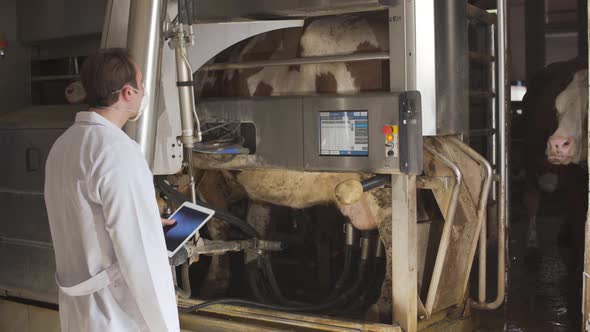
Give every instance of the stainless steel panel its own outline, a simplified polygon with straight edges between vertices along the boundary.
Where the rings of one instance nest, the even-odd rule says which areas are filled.
[[[24,192],[0,192],[0,211],[2,211],[2,218],[0,222],[0,238],[7,238],[38,242],[51,244],[51,237],[43,194],[41,193],[35,194]]]
[[[405,100],[409,100],[413,106],[412,119],[406,117],[407,113],[400,117],[400,95],[389,93],[374,93],[376,94],[285,97],[272,97],[214,100],[203,100],[197,104],[198,111],[203,118],[214,117],[228,121],[250,122],[256,124],[257,145],[255,154],[246,156],[196,156],[197,167],[232,169],[263,168],[274,168],[313,171],[364,171],[378,173],[400,173],[400,156],[416,159],[409,161],[409,173],[419,173],[421,169],[416,169],[414,165],[422,164],[421,157],[420,106],[418,93],[403,93]],[[320,155],[319,118],[319,111],[367,111],[369,116],[369,156],[330,156]],[[381,130],[384,125],[399,125],[399,149],[396,156],[387,156],[385,136]],[[400,124],[400,118],[407,120],[405,124]]]
[[[46,158],[55,140],[63,133],[65,129],[32,129],[25,126],[35,127],[41,124],[31,121],[25,114],[14,122],[4,117],[2,126],[15,129],[0,129],[0,153],[8,162],[0,163],[0,210],[3,214],[0,224],[0,291],[9,295],[41,301],[57,303],[57,287],[54,280],[55,263],[43,194]],[[54,120],[45,122],[45,126],[67,126],[70,120],[62,122]]]
[[[26,42],[36,42],[44,40],[55,39],[93,34],[98,34],[101,32],[106,5],[106,0],[84,0],[80,1],[50,0],[25,0],[21,1],[17,1],[18,27],[19,40]]]
[[[415,5],[413,0],[408,1],[398,1],[388,12],[390,65],[390,91],[397,91],[416,90],[416,72],[415,68],[416,62],[416,38],[414,10]]]
[[[43,191],[46,158],[55,140],[63,133],[64,129],[0,129],[0,153],[7,162],[0,163],[0,191],[21,191],[34,192],[38,193]]]
[[[55,268],[55,259],[52,247],[24,245],[16,241],[0,239],[0,284],[0,292],[13,296],[51,303],[58,303],[58,292],[56,283],[54,278]]]
[[[256,155],[237,156],[226,163],[215,163],[224,168],[276,168],[303,169],[303,134],[302,99],[298,97],[289,97],[287,98],[258,98],[219,100],[207,100],[197,104],[197,110],[201,118],[214,117],[228,121],[250,122],[255,124],[257,133],[256,144]],[[194,166],[199,167],[199,163]]]
[[[196,9],[195,14],[195,20],[200,21],[227,21],[236,20],[242,18],[249,18],[266,19],[280,17],[299,17],[321,15],[335,14],[368,10],[384,9],[387,4],[398,2],[394,0],[293,0],[287,1],[265,0],[218,0],[213,2],[206,0],[193,0]]]
[[[468,56],[465,1],[455,0],[445,1],[426,0],[415,2],[415,24],[416,60],[415,67],[416,85],[409,88],[419,90],[422,96],[423,116],[423,131],[425,135],[443,135],[467,133],[469,124],[468,99]]]
[[[308,97],[304,98],[304,134],[305,140],[304,147],[305,169],[312,171],[352,171],[356,170],[383,173],[399,172],[399,158],[386,157],[385,152],[385,138],[380,129],[385,125],[399,125],[399,100],[398,95],[389,94],[367,95],[354,96]],[[369,157],[359,156],[319,156],[319,111],[368,111],[369,123]]]
[[[457,0],[450,0],[446,1],[434,1],[434,15],[435,31],[434,38],[436,66],[436,135],[467,134],[469,127],[469,63],[468,54],[466,8],[465,1]],[[432,80],[431,75],[424,76],[424,81]],[[423,21],[416,21],[417,27],[424,23]],[[417,17],[422,17],[418,11]],[[422,34],[416,34],[421,38]],[[420,68],[420,64],[416,65]]]
[[[102,32],[101,41],[101,48],[121,47],[125,48],[127,45],[127,37],[129,17],[130,3],[131,0],[108,0]]]

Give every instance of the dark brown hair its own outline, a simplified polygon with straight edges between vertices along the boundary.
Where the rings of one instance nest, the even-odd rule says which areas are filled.
[[[86,102],[92,107],[109,106],[117,102],[119,95],[116,91],[120,90],[125,84],[129,84],[137,89],[136,74],[136,70],[128,50],[121,48],[110,48],[108,49],[101,49],[87,58],[82,65],[81,74],[81,81],[86,92]]]

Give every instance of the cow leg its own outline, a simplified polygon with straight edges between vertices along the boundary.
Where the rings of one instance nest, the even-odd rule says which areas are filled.
[[[247,222],[255,228],[263,239],[268,232],[270,226],[271,216],[271,212],[272,208],[271,205],[260,202],[252,201],[249,206],[247,216]]]
[[[231,275],[231,264],[229,255],[223,255],[219,256],[213,256],[209,265],[205,279],[200,288],[200,295],[207,298],[223,296],[229,287]],[[227,209],[230,203],[227,193],[228,187],[221,173],[216,171],[206,171],[199,185],[199,190],[200,198],[208,203],[215,208]],[[228,234],[230,231],[230,227],[222,221],[214,218],[207,223],[207,228],[212,240],[228,240]]]
[[[533,249],[538,248],[537,227],[537,215],[539,207],[540,199],[540,192],[536,186],[527,186],[524,199],[524,203],[527,211],[528,224],[527,235],[527,248],[531,248]]]
[[[392,221],[391,188],[379,188],[366,193],[366,198],[365,202],[371,214],[371,218],[376,221],[380,239],[383,243],[385,250],[386,265],[385,276],[381,288],[381,292],[377,302],[370,307],[366,315],[367,320],[377,321],[385,323],[391,322],[392,318],[392,306],[393,308],[392,289]]]

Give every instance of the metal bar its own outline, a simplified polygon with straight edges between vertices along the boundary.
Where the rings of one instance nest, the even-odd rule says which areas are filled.
[[[450,169],[453,173],[455,178],[455,183],[452,192],[451,197],[445,218],[445,222],[434,267],[432,274],[431,281],[427,296],[426,305],[426,309],[429,314],[432,314],[435,298],[439,285],[445,258],[450,243],[450,239],[455,217],[456,208],[458,204],[458,199],[462,183],[462,174],[458,166],[445,156],[437,151],[427,143],[425,141],[424,149]]]
[[[491,146],[491,153],[488,153],[488,157],[489,157],[494,168],[498,163],[498,135],[493,135],[495,136],[490,137],[488,146],[492,145]],[[496,132],[498,127],[497,114],[497,97],[491,100],[490,108],[491,116],[491,126]],[[489,33],[490,55],[496,56],[496,32],[495,34],[496,25],[491,25],[493,26],[488,27]],[[490,87],[495,94],[496,90],[496,62],[491,63],[489,76],[490,80]],[[497,186],[493,186],[492,197],[493,201],[497,200]],[[498,215],[496,212],[496,216]]]
[[[383,324],[350,320],[335,319],[325,316],[318,316],[287,312],[283,312],[233,305],[215,305],[199,310],[221,317],[219,321],[248,321],[253,324],[257,323],[264,326],[273,326],[273,324],[279,324],[291,328],[288,330],[306,329],[320,331],[360,331],[383,332],[401,332],[402,330],[397,323],[389,324]],[[206,301],[191,299],[178,299],[178,303],[179,307],[187,307],[205,302]],[[181,322],[186,319],[197,320],[202,316],[198,314],[184,314],[180,315]],[[202,330],[202,326],[195,324],[193,328],[198,330]],[[188,324],[182,324],[186,330],[192,327]],[[223,325],[219,325],[216,327],[223,327]]]
[[[389,60],[389,52],[375,52],[373,53],[363,53],[339,55],[318,56],[284,59],[273,59],[261,61],[238,62],[216,63],[201,67],[201,70],[212,71],[219,70],[242,69],[277,66],[284,66],[301,65],[326,63],[345,62],[353,62],[375,60]]]
[[[469,90],[469,95],[470,99],[491,99],[496,97],[496,94],[492,91],[472,90],[470,92]]]
[[[45,242],[29,240],[14,238],[12,238],[0,236],[0,243],[16,245],[21,246],[31,247],[42,248],[53,249],[53,244],[50,242]]]
[[[132,0],[130,5],[128,31],[127,46],[135,62],[142,72],[145,92],[149,95],[149,105],[142,116],[135,122],[127,123],[124,128],[126,133],[139,144],[141,151],[149,166],[153,169],[156,141],[156,127],[158,116],[156,110],[158,96],[161,61],[160,35],[161,31],[161,0]]]
[[[486,303],[471,303],[473,308],[484,310],[494,310],[501,306],[504,301],[505,296],[506,276],[505,262],[506,250],[506,243],[505,232],[509,217],[507,208],[508,200],[508,183],[507,178],[508,158],[506,145],[507,131],[506,115],[507,111],[506,84],[507,80],[506,73],[505,60],[507,47],[506,44],[506,0],[498,0],[498,74],[499,124],[500,148],[500,180],[498,231],[498,282],[496,299],[492,302]]]
[[[482,184],[478,209],[478,227],[480,227],[479,254],[479,303],[484,303],[486,298],[486,266],[487,258],[486,217],[487,203],[492,181],[492,169],[490,163],[478,153],[466,144],[456,138],[451,138],[451,141],[468,156],[480,164],[484,171],[484,177]],[[466,283],[464,287],[468,287]]]
[[[480,8],[469,4],[467,5],[467,9],[466,11],[468,19],[472,19],[489,25],[495,24],[497,20],[495,15],[491,14]]]
[[[469,131],[469,136],[473,137],[478,136],[486,136],[495,135],[496,133],[496,129],[475,129]]]
[[[469,52],[469,57],[470,61],[472,61],[476,63],[485,64],[489,64],[495,61],[497,61],[496,60],[495,56],[483,53],[475,52]]]
[[[182,288],[176,285],[175,286],[175,290],[177,295],[182,298],[187,299],[191,298],[191,293],[192,293],[190,284],[189,271],[190,264],[188,260],[186,262],[182,264],[181,268],[181,272]]]

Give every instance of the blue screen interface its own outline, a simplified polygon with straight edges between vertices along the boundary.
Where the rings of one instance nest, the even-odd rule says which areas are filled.
[[[184,206],[169,218],[177,220],[174,225],[164,227],[165,240],[168,251],[173,252],[197,229],[202,225],[209,215],[209,214]]]

